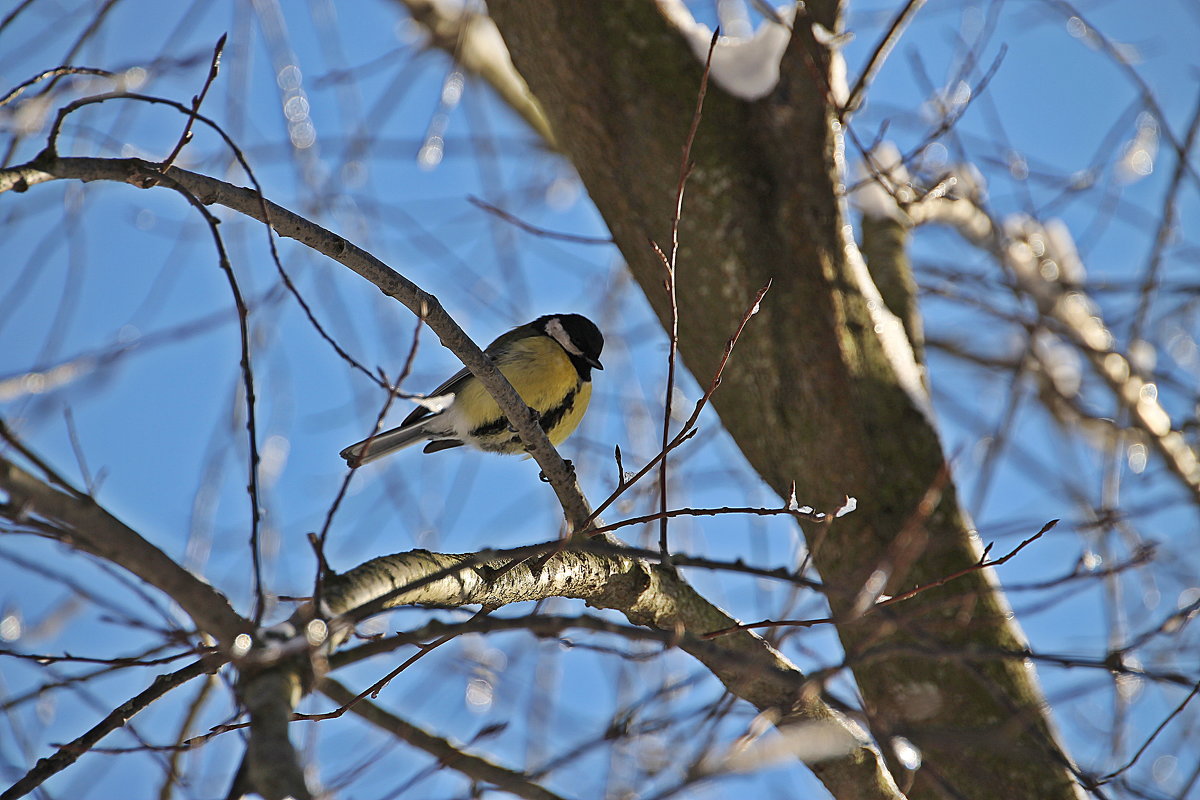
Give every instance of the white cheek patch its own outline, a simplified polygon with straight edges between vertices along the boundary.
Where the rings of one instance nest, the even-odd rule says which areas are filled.
[[[577,347],[563,327],[559,318],[555,317],[548,321],[545,327],[546,333],[562,346],[567,352],[575,356],[582,356],[582,351]]]

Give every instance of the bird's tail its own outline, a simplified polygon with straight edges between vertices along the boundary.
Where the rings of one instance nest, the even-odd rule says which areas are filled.
[[[345,459],[348,465],[353,468],[360,467],[386,455],[409,446],[416,442],[430,438],[427,429],[428,418],[411,424],[386,431],[347,447],[340,452],[340,456]]]

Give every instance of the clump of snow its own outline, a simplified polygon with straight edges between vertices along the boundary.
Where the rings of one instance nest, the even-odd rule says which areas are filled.
[[[852,278],[866,300],[872,323],[886,356],[894,371],[899,385],[907,393],[915,407],[934,425],[936,419],[925,382],[923,366],[918,363],[910,340],[901,320],[887,307],[877,286],[871,277],[864,260],[854,240],[851,226],[847,225],[842,229],[843,246]]]
[[[858,183],[851,196],[851,202],[866,217],[877,219],[891,219],[911,227],[932,223],[949,225],[958,229],[969,241],[984,243],[992,233],[991,222],[977,205],[986,197],[986,180],[972,163],[945,165],[941,156],[944,147],[935,143],[913,158],[918,176],[915,180],[898,148],[890,140],[879,143],[856,167]],[[1082,269],[1076,255],[1069,267]],[[921,183],[933,185],[923,189]]]
[[[1077,348],[1070,345],[1057,336],[1043,329],[1035,334],[1032,344],[1034,353],[1040,366],[1062,397],[1072,398],[1078,395],[1083,383],[1083,367],[1082,358]]]
[[[840,716],[834,719],[800,722],[775,728],[763,727],[761,731],[753,731],[737,740],[723,752],[706,755],[699,765],[700,773],[750,772],[799,759],[805,763],[814,764],[848,755],[860,747],[869,746],[862,729]]]
[[[856,510],[858,503],[857,498],[849,496],[847,496],[842,506],[838,509],[836,511],[834,515],[836,518],[840,518]]]
[[[750,36],[720,36],[713,52],[710,76],[715,83],[728,93],[746,100],[758,99],[770,93],[778,82],[780,62],[791,36],[791,29],[795,16],[795,3],[776,11],[776,20],[764,20]],[[657,0],[658,8],[665,18],[685,36],[693,52],[702,64],[707,59],[713,32],[707,25],[697,22],[681,0]]]
[[[902,155],[894,143],[886,141],[879,144],[857,167],[858,177],[864,181],[852,194],[851,201],[865,216],[875,219],[893,219],[902,223],[911,223],[908,214],[898,205],[898,201],[911,201],[915,199],[908,171],[902,160]]]

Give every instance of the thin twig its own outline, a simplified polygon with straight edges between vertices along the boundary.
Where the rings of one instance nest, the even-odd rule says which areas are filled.
[[[135,657],[126,658],[122,657],[97,657],[77,656],[66,653],[59,655],[24,653],[0,647],[0,655],[25,660],[31,660],[43,665],[61,663],[96,664],[119,668],[157,666],[173,662],[183,658],[200,654],[205,655],[216,652],[216,648],[209,647],[205,648],[196,648],[166,656],[150,659]]]
[[[474,195],[468,195],[466,200],[477,207],[527,232],[540,237],[573,243],[595,245],[612,245],[614,241],[612,237],[597,237],[564,233],[553,231],[533,225],[498,207]]]
[[[455,632],[446,634],[427,644],[418,644],[419,650],[382,678],[349,701],[333,711],[317,714],[293,714],[293,720],[319,721],[337,718],[341,716],[358,702],[368,697],[375,699],[387,684],[413,664],[437,648],[456,638],[460,634]],[[495,609],[484,607],[472,617],[470,621],[485,617]]]
[[[357,702],[351,708],[354,713],[398,739],[433,756],[435,761],[430,768],[436,770],[453,769],[479,783],[497,787],[507,794],[531,800],[562,800],[559,796],[534,783],[532,778],[524,773],[499,766],[484,758],[467,752],[462,746],[430,734],[397,715],[390,713],[374,703]],[[319,690],[336,703],[350,704],[353,692],[333,680],[326,679]]]
[[[159,748],[165,751],[195,749],[222,734],[250,727],[251,721],[234,722],[213,726],[206,733],[191,737],[176,745],[164,745]]]
[[[997,559],[988,561],[987,556],[993,545],[989,544],[978,562],[927,584],[922,585],[908,591],[879,602],[875,607],[884,607],[905,601],[918,594],[933,588],[939,587],[973,572],[992,567],[1003,565],[1012,559],[1028,546],[1036,541],[1058,524],[1059,519],[1053,519],[1045,524],[1038,532],[1024,540],[1007,554]]]
[[[720,27],[713,32],[701,80],[692,121],[682,149],[681,161],[671,226],[671,245],[669,257],[664,256],[660,247],[653,240],[650,244],[663,262],[666,272],[666,289],[669,297],[670,317],[669,344],[662,433],[662,458],[660,464],[659,497],[661,513],[666,514],[668,503],[668,446],[670,442],[670,421],[672,412],[678,344],[678,314],[676,272],[679,243],[679,229],[686,183],[692,171],[691,151],[701,118],[713,53],[720,35]],[[664,515],[660,521],[659,547],[664,557],[664,565],[669,567],[668,520]]]
[[[921,585],[901,594],[879,600],[853,616],[860,617],[877,610],[903,602],[919,594],[944,585],[974,572],[1006,563],[1054,527],[1060,520],[1054,519],[1045,524],[1038,532],[1023,541],[1007,554],[995,560],[987,561],[987,555],[993,545],[988,545],[978,562],[926,584]],[[823,624],[839,624],[847,621],[847,617],[843,615],[830,617],[801,620],[764,620],[757,622],[737,625],[704,634],[701,638],[708,639],[746,630],[783,627],[811,627]]]
[[[351,480],[359,467],[353,465],[345,475],[337,493],[327,512],[321,531],[315,538],[314,546],[318,563],[313,599],[314,606],[320,614],[322,587],[328,567],[324,554],[325,543],[335,515],[348,490]],[[395,399],[401,395],[399,388],[411,373],[418,350],[423,320],[419,317],[414,328],[412,341],[406,359],[399,376],[388,392],[386,399],[377,416],[372,434],[363,445],[364,451],[368,448],[375,435],[381,431],[383,421]],[[389,383],[385,376],[381,376],[385,384]]]
[[[6,95],[0,99],[0,108],[12,102],[31,86],[43,80],[70,75],[87,75],[98,76],[118,80],[120,75],[107,70],[95,68],[64,65],[43,72],[18,84]]]
[[[161,172],[153,176],[154,181],[178,192],[198,211],[209,227],[218,256],[218,266],[226,277],[236,308],[239,328],[240,350],[239,364],[245,396],[247,419],[246,425],[248,444],[248,482],[247,487],[251,508],[250,544],[254,585],[255,602],[254,625],[259,625],[266,610],[266,601],[263,583],[260,544],[261,513],[258,468],[259,460],[255,386],[251,357],[250,334],[248,322],[249,312],[218,227],[219,221],[201,200],[185,187]]]
[[[68,438],[78,466],[85,488],[86,493],[90,496],[94,496],[97,486],[88,467],[71,408],[68,406],[63,408],[64,421],[67,428]]]
[[[282,265],[274,239],[270,208],[271,204],[267,201],[261,185],[244,154],[231,137],[218,123],[202,114],[196,113],[194,118],[214,131],[223,141],[247,175],[259,206],[260,221],[265,223],[268,233],[268,243],[273,262],[285,286],[300,306],[309,322],[324,341],[334,350],[337,355],[351,366],[385,389],[390,388],[363,365],[343,349],[322,326]],[[191,109],[178,101],[156,96],[127,92],[112,92],[75,100],[59,109],[48,136],[47,155],[56,155],[57,139],[66,116],[82,107],[115,99],[125,99],[168,106],[186,115],[193,115]],[[157,181],[152,175],[144,179],[141,188],[148,188]]]
[[[14,800],[31,792],[51,777],[71,765],[82,755],[90,751],[96,743],[109,733],[124,726],[132,716],[149,706],[171,690],[184,683],[207,672],[210,668],[207,660],[202,658],[174,672],[156,677],[149,687],[114,709],[99,722],[86,732],[70,742],[61,745],[53,755],[43,758],[19,780],[0,795],[0,800]]]
[[[788,516],[808,522],[823,522],[831,515],[813,510],[807,511],[789,508],[743,507],[727,507],[695,508],[689,507],[654,513],[625,519],[596,528],[589,529],[588,534],[592,536],[658,520],[665,516],[669,518],[729,515],[736,514],[763,516]]]
[[[844,104],[839,111],[839,121],[843,121],[857,110],[861,104],[864,93],[883,63],[891,52],[907,25],[927,0],[909,0],[893,19],[889,28],[877,45]]]
[[[215,46],[207,77],[200,93],[192,97],[192,103],[185,127],[173,150],[161,164],[160,169],[164,172],[173,164],[185,145],[191,141],[193,135],[192,130],[201,106],[208,92],[219,73],[220,61],[228,34],[222,34]]]
[[[1176,706],[1166,718],[1158,725],[1154,731],[1142,744],[1137,751],[1126,764],[1101,778],[1098,783],[1107,783],[1132,767],[1140,758],[1169,723],[1185,709],[1200,692],[1200,682],[1197,682],[1182,702]]]
[[[735,331],[727,341],[721,358],[707,389],[697,402],[691,415],[665,449],[659,452],[640,470],[627,480],[623,481],[592,513],[588,520],[589,524],[630,488],[643,477],[669,453],[696,434],[695,423],[722,381],[722,376],[734,348],[749,321],[760,309],[762,300],[770,289],[773,281],[769,281],[757,293],[753,301],[745,311]]]

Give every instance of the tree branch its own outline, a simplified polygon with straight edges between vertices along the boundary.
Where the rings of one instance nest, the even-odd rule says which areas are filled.
[[[52,776],[71,765],[106,735],[124,726],[130,718],[150,705],[171,690],[192,679],[215,669],[215,664],[210,663],[208,659],[200,659],[174,672],[156,677],[150,686],[126,702],[117,707],[102,720],[82,735],[68,743],[60,746],[54,755],[40,759],[29,772],[0,795],[0,800],[14,800],[31,792]]]
[[[399,739],[433,756],[438,763],[455,770],[475,781],[491,784],[508,793],[529,800],[561,800],[560,796],[535,783],[523,773],[500,766],[486,759],[466,752],[442,737],[435,736],[365,699],[348,706],[352,712]],[[351,703],[356,695],[337,681],[326,678],[319,689],[334,702],[344,706]]]
[[[252,629],[251,623],[236,613],[223,596],[207,583],[195,577],[159,549],[109,513],[91,498],[81,493],[56,489],[35,477],[5,457],[0,455],[0,489],[8,494],[9,500],[0,510],[9,519],[33,518],[48,522],[53,529],[61,532],[60,541],[117,565],[168,596],[190,616],[197,628],[213,637],[227,650],[237,636]],[[0,424],[0,431],[8,438],[8,431]]]
[[[623,613],[633,624],[672,633],[678,646],[702,663],[734,694],[760,710],[778,712],[777,726],[814,721],[840,729],[844,741],[856,743],[841,756],[809,765],[838,798],[903,798],[880,756],[855,727],[824,703],[799,669],[759,636],[747,630],[706,642],[696,634],[737,624],[731,617],[704,598],[672,570],[626,556],[589,553],[567,543],[565,551],[557,552],[537,568],[527,560],[509,568],[514,556],[506,553],[483,566],[507,569],[489,580],[486,569],[472,569],[478,558],[473,554],[441,554],[420,550],[376,558],[327,582],[325,598],[332,612],[357,617],[356,609],[388,596],[388,606],[411,604],[456,606],[478,604],[490,607],[550,597],[570,597]]]
[[[443,308],[439,300],[367,252],[326,229],[262,197],[254,191],[172,166],[165,175],[208,205],[217,204],[269,224],[280,236],[298,241],[342,264],[377,286],[386,295],[398,300],[424,322],[484,385],[500,407],[554,489],[571,530],[583,528],[590,511],[572,472],[552,445],[531,410],[481,350]],[[117,181],[144,188],[159,177],[156,164],[139,159],[65,158],[45,152],[33,161],[0,171],[0,191],[24,191],[34,185],[58,179]]]

